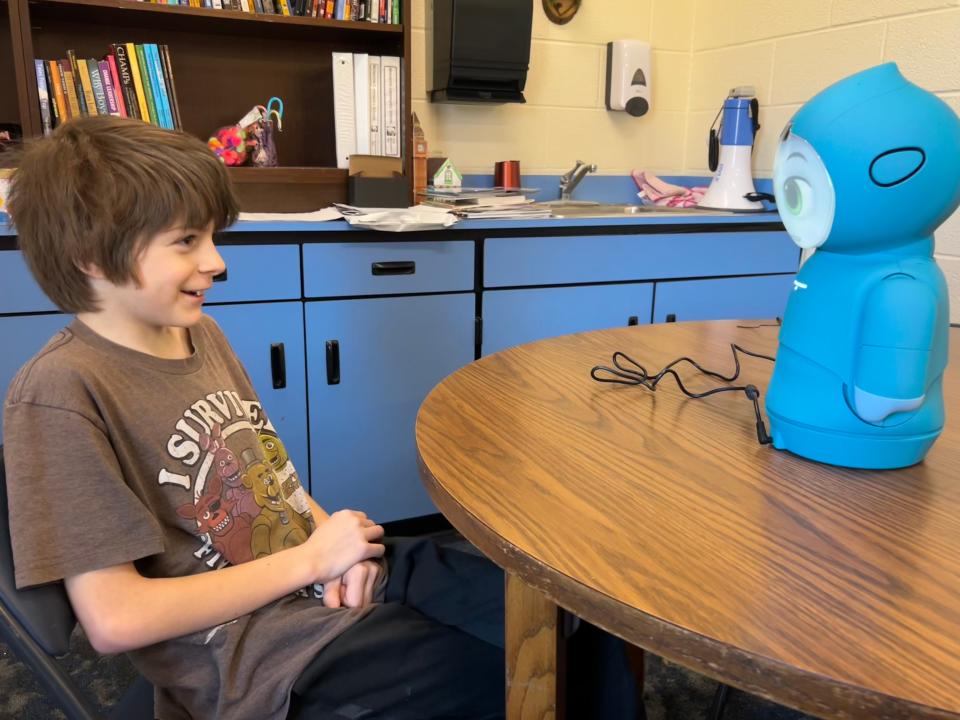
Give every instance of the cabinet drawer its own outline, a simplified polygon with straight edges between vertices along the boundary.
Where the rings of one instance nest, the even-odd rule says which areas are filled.
[[[469,241],[451,241],[447,242],[410,242],[310,244],[303,247],[304,287],[306,297],[331,297],[397,294],[472,290],[474,286],[474,243]]]
[[[607,235],[584,237],[497,238],[485,240],[484,287],[524,286],[733,275],[741,275],[796,272],[799,261],[799,250],[784,231],[771,232],[729,232],[653,235]]]
[[[207,295],[208,302],[262,301],[268,300],[299,299],[301,287],[299,246],[295,244],[285,245],[268,245],[246,246],[235,245],[219,246],[218,250],[226,263],[226,274],[216,281]]]
[[[486,355],[513,346],[549,337],[606,328],[649,323],[651,315],[653,291],[653,283],[636,283],[621,285],[588,286],[489,291],[483,294],[483,326],[482,353]]]
[[[50,311],[58,308],[49,300],[34,280],[27,267],[22,255],[19,251],[0,251],[0,314]]]
[[[677,321],[692,321],[726,319],[761,319],[783,317],[795,274],[773,276],[717,279],[690,281],[662,282],[656,284],[654,322],[665,322],[670,314]]]

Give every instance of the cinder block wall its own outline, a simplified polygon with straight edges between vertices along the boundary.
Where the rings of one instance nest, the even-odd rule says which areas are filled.
[[[434,105],[427,101],[424,72],[427,47],[425,13],[427,0],[413,0],[412,98],[432,149],[451,157],[463,173],[491,173],[495,160],[520,159],[523,174],[559,174],[579,159],[597,164],[601,175],[622,175],[636,168],[667,174],[708,175],[706,152],[707,131],[728,90],[736,85],[754,85],[761,105],[761,127],[754,159],[756,177],[770,177],[778,133],[800,105],[821,89],[844,76],[885,61],[896,61],[907,78],[938,94],[960,114],[960,0],[609,0],[586,0],[577,16],[565,26],[552,25],[544,16],[540,0],[532,0],[534,13],[532,46],[525,105]],[[615,39],[647,39],[653,47],[652,111],[639,119],[604,109],[605,44]],[[937,234],[938,259],[951,285],[952,318],[960,321],[960,216],[957,212]]]
[[[694,0],[691,76],[684,174],[707,174],[703,148],[710,124],[728,89],[737,85],[755,85],[761,105],[761,129],[754,158],[755,175],[770,177],[778,135],[793,113],[817,91],[852,73],[886,61],[895,61],[908,79],[936,93],[960,113],[960,0],[806,0],[792,3],[775,0]],[[960,321],[960,211],[947,222],[936,235],[938,260],[950,283],[952,321]]]
[[[424,75],[427,46],[425,10],[428,0],[413,0],[412,77],[412,105],[423,125],[430,148],[451,157],[459,170],[469,173],[492,173],[495,160],[520,159],[523,174],[558,174],[570,168],[577,159],[597,164],[600,175],[623,175],[635,167],[676,174],[683,163],[693,28],[693,0],[587,0],[572,21],[562,27],[546,20],[540,0],[532,0],[534,13],[530,66],[523,105],[445,105],[428,103]],[[604,106],[606,42],[619,39],[636,39],[652,42],[652,110],[642,118],[633,118],[622,112],[608,112]]]

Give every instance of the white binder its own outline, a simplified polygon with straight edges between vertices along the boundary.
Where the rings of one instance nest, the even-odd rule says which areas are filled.
[[[354,65],[352,53],[338,52],[332,52],[332,59],[335,132],[337,167],[346,170],[349,166],[349,156],[356,153],[356,124],[354,108]]]
[[[395,56],[381,56],[382,69],[383,127],[384,156],[400,157],[401,141],[400,94],[402,86],[400,72],[400,58]]]
[[[369,150],[372,155],[384,155],[382,128],[382,79],[381,60],[380,56],[370,55],[368,61],[369,77],[368,81],[369,95]]]
[[[356,154],[371,154],[369,120],[370,116],[369,97],[369,56],[364,53],[353,54],[354,72],[354,94]]]

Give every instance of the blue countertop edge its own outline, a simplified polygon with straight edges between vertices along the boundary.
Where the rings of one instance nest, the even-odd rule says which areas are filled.
[[[713,214],[708,212],[686,215],[662,215],[651,217],[645,213],[621,217],[599,217],[555,218],[531,220],[473,220],[461,221],[452,226],[452,230],[468,230],[541,229],[553,227],[609,227],[643,225],[681,225],[699,223],[719,224],[738,223],[781,223],[776,210],[760,213]],[[630,176],[604,176],[593,175],[585,177],[576,194],[578,199],[628,204],[637,203],[636,188]],[[278,232],[349,232],[354,230],[344,221],[310,222],[237,222],[227,232],[247,233]],[[553,176],[526,176],[523,182],[543,189],[532,196],[539,200],[555,199],[557,178]],[[688,187],[710,184],[710,177],[662,175],[661,180]],[[466,175],[464,181],[468,186],[485,187],[492,185],[492,176]],[[9,225],[9,216],[0,211],[0,237],[17,235]],[[758,190],[769,192],[773,189],[770,179],[758,179],[754,181]],[[417,235],[418,233],[385,233],[385,236]]]
[[[693,214],[667,214],[652,216],[644,214],[620,217],[551,218],[531,220],[463,220],[451,226],[448,230],[481,230],[540,229],[574,227],[626,227],[643,225],[731,224],[752,223],[781,224],[777,212],[725,214],[721,215],[704,212]],[[325,222],[247,221],[237,222],[226,231],[232,233],[335,232],[352,232],[365,230],[361,228],[354,229],[343,220]],[[16,236],[15,229],[8,224],[7,216],[0,212],[0,236]],[[420,231],[409,233],[382,233],[385,237],[421,236],[432,231]]]

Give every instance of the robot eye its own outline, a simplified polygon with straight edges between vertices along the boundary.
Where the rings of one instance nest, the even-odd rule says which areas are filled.
[[[804,211],[811,203],[813,191],[811,187],[807,181],[798,177],[789,177],[784,181],[783,188],[783,194],[786,210],[796,216],[802,215]]]
[[[833,223],[836,199],[830,175],[816,151],[807,141],[791,131],[789,135],[779,146],[774,166],[774,191],[782,220],[786,229],[797,245],[803,248],[815,248],[826,242]]]

